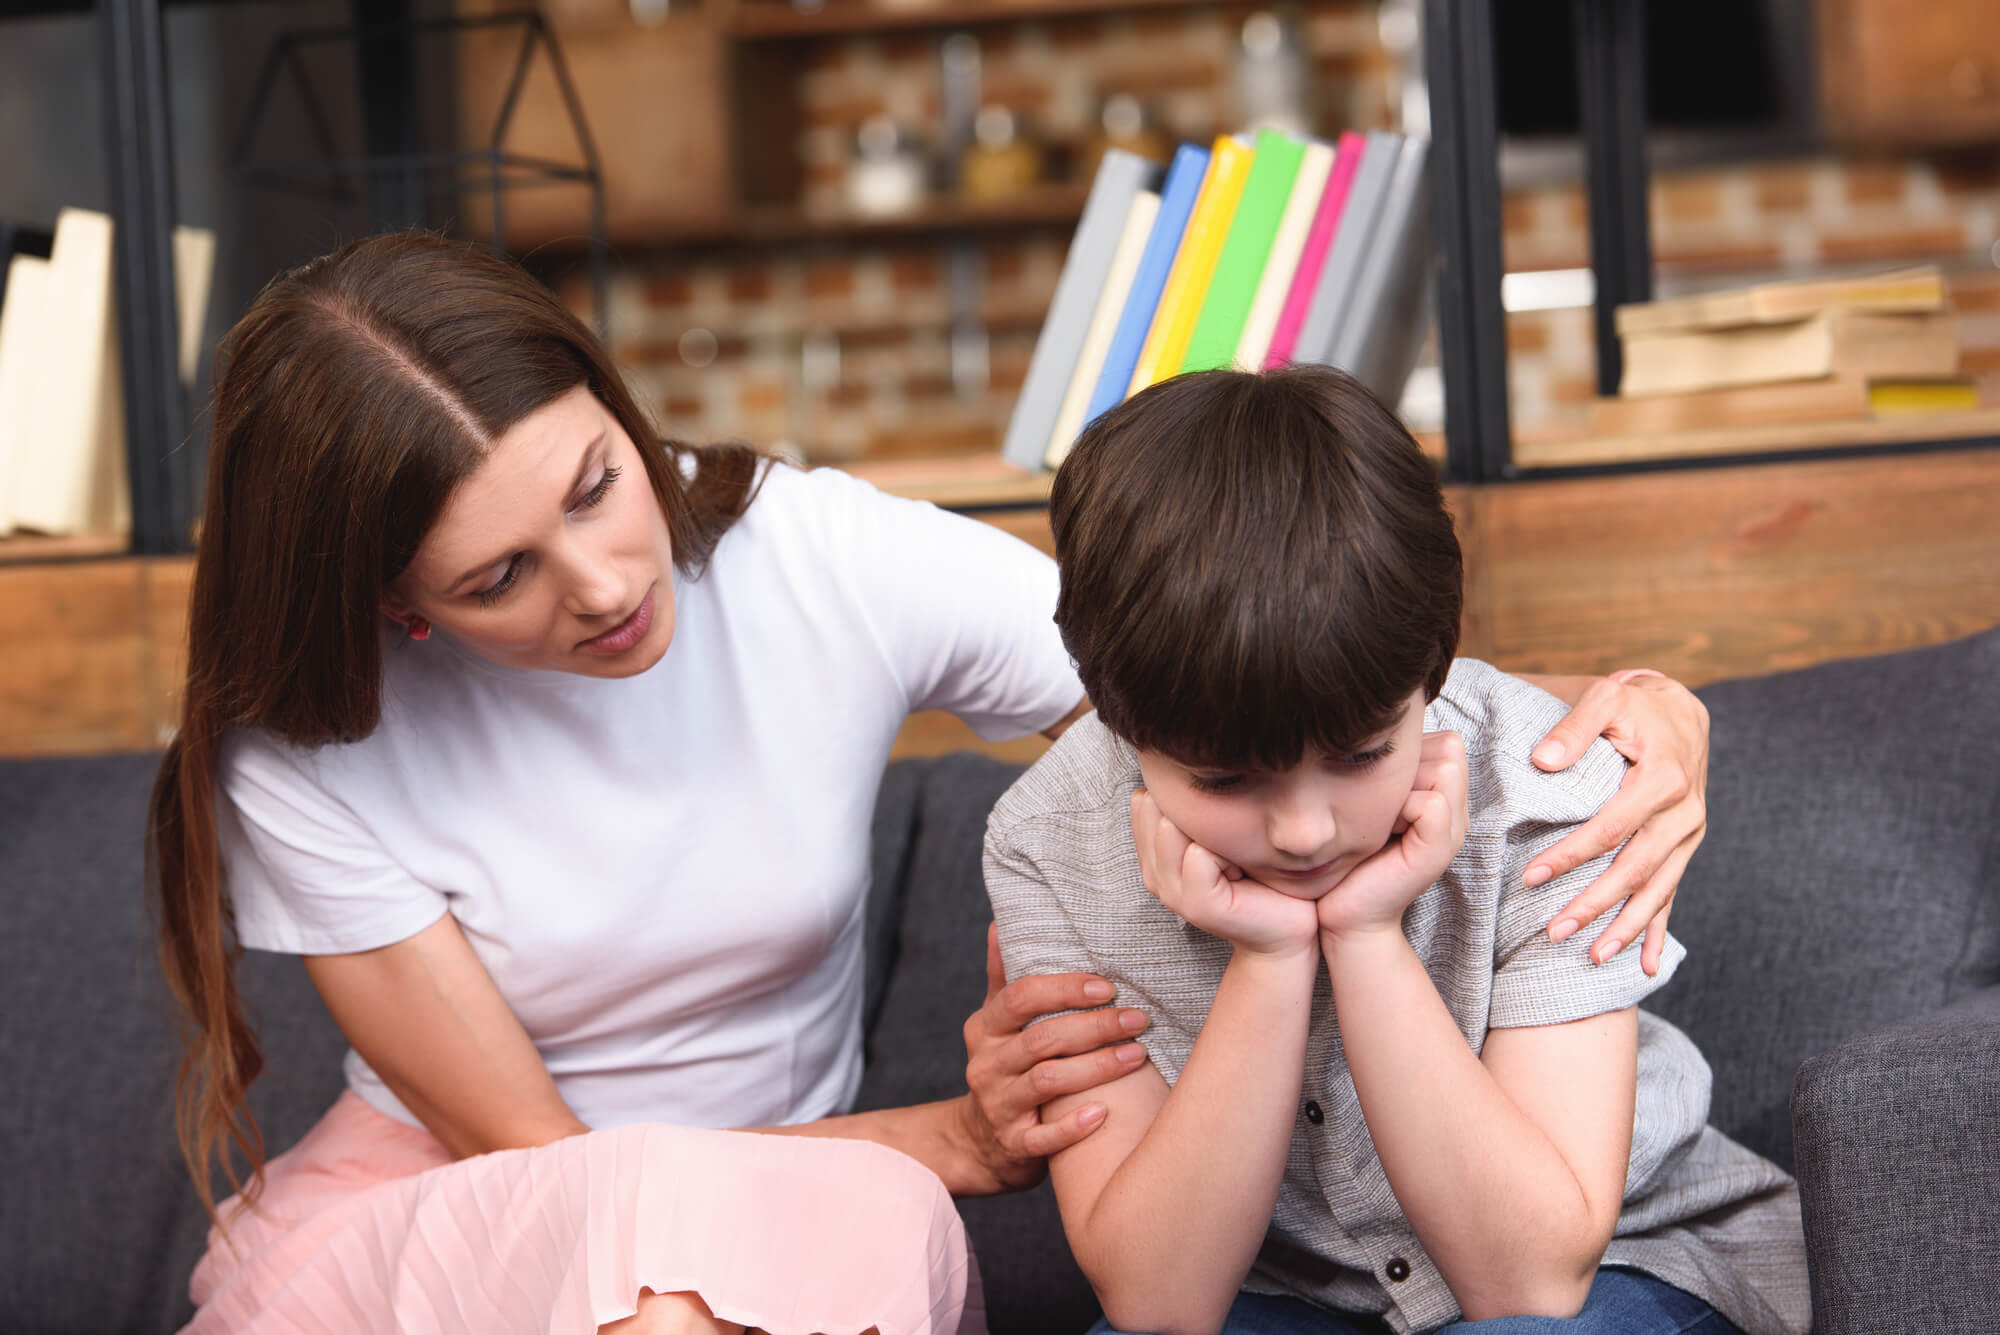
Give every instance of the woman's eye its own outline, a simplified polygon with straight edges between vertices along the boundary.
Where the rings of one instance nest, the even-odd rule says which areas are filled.
[[[575,509],[580,510],[592,508],[601,503],[623,471],[617,467],[607,467],[596,484],[577,504]]]
[[[482,606],[491,606],[512,587],[516,581],[523,558],[517,555],[511,559],[501,577],[496,583],[476,595]]]

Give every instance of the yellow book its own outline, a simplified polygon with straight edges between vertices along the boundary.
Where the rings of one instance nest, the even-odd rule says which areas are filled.
[[[1960,379],[1932,380],[1877,380],[1869,383],[1867,392],[1870,410],[1875,417],[1881,417],[1948,412],[1971,412],[1980,409],[1980,393],[1972,381]]]
[[[1254,153],[1231,136],[1221,136],[1213,145],[1210,165],[1139,358],[1129,391],[1134,394],[1178,372],[1185,355],[1211,278],[1243,190]]]

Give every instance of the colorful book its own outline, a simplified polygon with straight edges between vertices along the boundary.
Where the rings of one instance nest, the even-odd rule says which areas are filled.
[[[1089,401],[1099,381],[1116,326],[1129,298],[1132,283],[1161,206],[1161,195],[1144,189],[1134,197],[1123,234],[1111,261],[1102,293],[1090,323],[1044,458],[1048,468],[1058,468],[1085,424]]]
[[[1372,246],[1375,228],[1400,151],[1401,136],[1392,132],[1371,132],[1341,215],[1341,219],[1292,350],[1292,361],[1328,363],[1341,320]]]
[[[1325,195],[1335,157],[1333,145],[1315,141],[1307,145],[1235,352],[1233,363],[1245,369],[1259,369],[1265,364],[1275,329],[1299,266],[1301,255]]]
[[[1113,149],[1105,153],[1088,195],[1005,438],[1002,453],[1010,462],[1027,471],[1040,470],[1090,320],[1099,300],[1111,259],[1122,237],[1133,197],[1142,189],[1155,183],[1158,165],[1129,152]]]
[[[1178,370],[1184,372],[1231,366],[1307,146],[1299,139],[1267,128],[1257,134],[1250,168]]]
[[[1185,143],[1177,149],[1162,186],[1160,209],[1113,336],[1098,383],[1087,407],[1085,425],[1126,398],[1145,341],[1212,159],[1208,149]]]
[[[1365,154],[1367,140],[1356,132],[1344,132],[1337,141],[1333,166],[1275,326],[1263,365],[1264,369],[1272,369],[1293,360],[1298,333],[1307,314],[1355,176]]]
[[[1129,392],[1135,393],[1178,372],[1210,280],[1251,167],[1252,150],[1228,135],[1214,141],[1209,177],[1196,204],[1135,371]]]
[[[1428,138],[1408,136],[1401,145],[1369,249],[1341,320],[1328,361],[1351,372],[1392,408],[1399,402],[1430,324],[1433,256]]]

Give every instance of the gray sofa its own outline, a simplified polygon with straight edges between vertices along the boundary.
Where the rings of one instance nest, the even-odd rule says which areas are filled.
[[[1689,870],[1673,922],[1691,956],[1656,1008],[1699,1041],[1716,1071],[1715,1123],[1798,1173],[1803,1189],[1819,1332],[2000,1331],[2000,739],[2000,630],[1932,649],[1713,686],[1701,692],[1713,718],[1709,838]],[[0,762],[0,1209],[0,1335],[153,1335],[186,1320],[185,1280],[201,1246],[202,1224],[174,1148],[169,1101],[176,1044],[142,909],[138,829],[154,757]],[[1017,771],[975,755],[892,765],[876,811],[877,886],[870,919],[868,1107],[938,1097],[962,1089],[961,1023],[982,996],[985,905],[977,864],[985,813]],[[963,1203],[999,1335],[1059,1335],[1084,1328],[1096,1307],[1065,1249],[1047,1186],[1027,1195]],[[280,1148],[304,1131],[338,1092],[340,1042],[294,960],[248,956],[247,989],[271,1064],[252,1099],[271,1142]]]

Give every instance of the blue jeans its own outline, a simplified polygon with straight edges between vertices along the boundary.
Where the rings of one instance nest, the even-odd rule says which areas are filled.
[[[1521,1316],[1454,1322],[1435,1335],[1740,1335],[1736,1327],[1699,1298],[1639,1272],[1622,1269],[1600,1268],[1582,1311],[1573,1319]],[[1221,1335],[1382,1335],[1390,1329],[1376,1317],[1335,1313],[1294,1298],[1242,1293],[1233,1304]],[[1123,1335],[1101,1319],[1089,1335]]]

